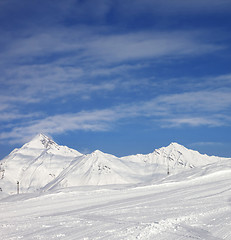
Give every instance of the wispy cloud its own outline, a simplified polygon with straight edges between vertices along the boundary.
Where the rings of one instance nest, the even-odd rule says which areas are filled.
[[[97,68],[92,70],[90,73],[91,76],[103,76],[118,75],[122,75],[127,74],[128,71],[131,71],[143,69],[149,66],[146,64],[122,64],[114,66],[116,65],[105,67],[106,66],[102,67],[100,66]]]
[[[225,143],[219,142],[193,142],[195,143],[191,143],[190,146],[213,146],[222,145]]]
[[[27,119],[31,119],[39,117],[41,117],[41,113],[33,113],[25,114],[16,112],[18,111],[12,112],[13,111],[9,112],[1,112],[0,110],[0,123],[8,122],[8,123],[13,120],[23,120],[25,121]]]
[[[103,110],[98,110],[85,112],[81,112],[74,114],[66,114],[51,116],[41,119],[34,120],[25,122],[22,125],[13,127],[10,132],[4,132],[0,133],[0,139],[3,140],[7,139],[11,143],[23,142],[28,140],[34,135],[41,132],[49,134],[56,134],[63,133],[69,131],[83,130],[88,131],[106,131],[110,126],[109,122],[117,121],[118,117],[114,111],[107,109]]]
[[[177,0],[154,1],[150,0],[117,0],[81,1],[73,0],[59,1],[55,4],[51,1],[26,1],[23,5],[16,0],[0,1],[0,20],[2,24],[0,31],[0,69],[1,73],[0,84],[0,140],[13,143],[26,141],[39,132],[53,135],[78,131],[112,131],[118,126],[122,127],[130,122],[136,124],[138,118],[143,120],[138,123],[147,126],[161,128],[197,127],[201,126],[212,127],[230,126],[231,92],[231,77],[228,67],[221,65],[229,58],[229,24],[223,24],[231,9],[231,2],[227,0],[197,0],[193,1]],[[212,15],[219,17],[216,27],[209,20]],[[212,69],[221,59],[220,68]],[[215,27],[223,32],[214,31]]]
[[[191,112],[202,112],[204,111],[209,112],[213,112],[223,110],[231,106],[230,90],[229,88],[227,92],[219,91],[207,91],[187,92],[179,94],[174,94],[166,96],[160,96],[158,99],[158,104],[162,105],[167,106],[172,109],[177,113],[178,111]]]
[[[12,111],[12,109],[17,108],[24,105],[33,104],[46,103],[52,100],[56,100],[60,98],[64,98],[72,96],[78,97],[78,101],[89,99],[95,94],[106,95],[114,90],[131,91],[131,86],[150,86],[154,84],[148,79],[131,79],[131,76],[127,79],[116,77],[109,79],[95,79],[89,75],[92,75],[81,68],[71,67],[57,67],[50,64],[46,65],[35,65],[31,66],[15,67],[15,69],[6,71],[4,75],[6,79],[4,90],[0,90],[1,94],[0,99],[1,106],[0,109],[5,110]],[[97,72],[97,76],[102,74]],[[103,71],[107,71],[105,68]]]
[[[29,35],[22,35],[10,39],[7,47],[3,49],[4,58],[0,58],[0,66],[2,77],[0,81],[4,86],[4,92],[1,92],[2,96],[12,103],[14,98],[17,102],[33,103],[69,95],[74,94],[82,99],[90,99],[92,93],[103,91],[112,91],[116,89],[124,87],[128,90],[130,86],[139,86],[151,83],[144,78],[140,79],[134,78],[131,72],[139,70],[142,71],[150,66],[144,61],[148,59],[162,60],[166,58],[178,58],[195,56],[219,50],[225,47],[214,43],[207,43],[206,38],[202,32],[176,31],[154,32],[148,31],[125,33],[110,33],[107,27],[102,30],[103,34],[98,34],[97,29],[89,28],[86,31],[82,26],[77,29],[69,28],[46,29],[42,32],[38,30]],[[99,80],[100,76],[108,79]],[[152,85],[156,85],[156,81],[152,81]],[[138,60],[143,63],[133,63]],[[123,74],[123,79],[117,78]],[[113,78],[109,77],[113,74]],[[5,101],[1,101],[3,105]]]
[[[218,127],[223,126],[227,124],[221,116],[212,115],[208,116],[195,117],[188,115],[190,116],[184,116],[184,114],[181,116],[176,117],[173,115],[168,117],[170,118],[163,119],[162,123],[162,127],[167,128],[172,128],[186,126],[196,127],[201,126],[205,126]]]
[[[83,62],[103,61],[107,62],[117,62],[130,60],[155,58],[162,57],[176,57],[200,55],[223,49],[225,46],[207,41],[205,33],[201,31],[167,31],[163,32],[142,31],[127,33],[110,33],[106,27],[101,35],[94,28],[86,30],[80,27],[77,29],[73,28],[63,29],[65,28],[51,29],[47,29],[44,33],[36,32],[29,36],[19,36],[17,41],[10,39],[8,46],[4,51],[5,57],[5,61],[9,61],[13,59],[22,62],[33,62],[34,58],[45,58],[51,60],[54,55],[58,59],[70,60],[69,61],[76,63],[81,60]]]
[[[40,132],[51,134],[58,134],[70,131],[76,131],[80,130],[85,131],[106,131],[111,130],[122,120],[128,120],[137,117],[149,119],[154,125],[168,128],[179,127],[187,125],[192,127],[205,126],[216,127],[231,124],[231,119],[224,111],[227,107],[231,107],[230,93],[214,92],[208,92],[202,91],[200,92],[192,92],[180,94],[174,94],[166,96],[160,96],[151,100],[120,105],[109,108],[98,110],[83,111],[75,113],[54,115],[43,118],[37,118],[37,120],[29,120],[19,125],[12,127],[12,131],[5,131],[0,134],[0,139],[2,140],[6,139],[11,142],[21,142]]]
[[[200,34],[191,32],[182,32],[178,31],[176,32],[161,32],[157,33],[143,32],[123,34],[119,34],[106,36],[98,36],[92,41],[87,42],[86,54],[90,55],[94,58],[98,58],[111,62],[123,61],[149,58],[166,57],[173,57],[192,56],[199,55],[218,50],[224,48],[215,44],[208,43],[201,41]]]

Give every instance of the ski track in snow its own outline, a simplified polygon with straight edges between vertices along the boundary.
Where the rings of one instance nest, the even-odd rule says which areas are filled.
[[[59,190],[59,192],[55,192],[38,194],[24,194],[11,196],[0,201],[0,210],[1,214],[0,225],[0,229],[1,239],[6,240],[25,239],[29,240],[38,239],[90,239],[94,240],[99,239],[161,239],[171,239],[175,240],[196,239],[216,240],[221,239],[231,239],[231,180],[228,174],[226,178],[215,178],[211,177],[210,181],[201,179],[201,182],[192,180],[173,183],[165,183],[157,185],[139,187],[114,189],[99,187],[97,189],[91,188],[81,189],[75,188]]]

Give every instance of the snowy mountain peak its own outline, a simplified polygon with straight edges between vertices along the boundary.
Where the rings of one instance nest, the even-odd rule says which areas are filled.
[[[30,141],[30,142],[24,145],[24,147],[37,148],[35,149],[39,148],[43,148],[47,149],[53,146],[53,147],[57,148],[58,146],[58,144],[56,143],[51,139],[45,135],[41,133],[37,135]]]
[[[145,155],[140,154],[119,158],[113,155],[97,150],[89,154],[84,155],[73,149],[59,145],[44,134],[38,134],[29,142],[24,145],[20,148],[15,150],[0,162],[0,188],[5,192],[15,193],[15,182],[20,181],[20,188],[22,192],[35,191],[38,189],[45,189],[45,190],[62,187],[85,185],[127,184],[156,181],[169,175],[174,175],[187,169],[217,162],[223,160],[220,158],[203,155],[196,151],[188,149],[181,145],[174,142],[167,146],[157,149],[153,152]]]
[[[178,143],[174,142],[170,143],[166,148],[178,149],[182,149],[182,148],[186,149],[184,146]]]
[[[29,142],[25,144],[20,148],[15,150],[1,161],[1,170],[5,170],[0,175],[1,184],[0,188],[6,191],[5,189],[10,192],[14,192],[15,186],[15,182],[18,181],[20,182],[21,191],[33,191],[39,189],[47,184],[57,176],[65,169],[67,168],[74,159],[83,155],[75,150],[67,147],[59,145],[52,140],[44,134],[38,134]]]
[[[93,156],[100,156],[105,155],[105,153],[99,150],[96,150],[90,154]]]
[[[182,145],[179,144],[175,142],[170,143],[167,147],[162,147],[158,149],[155,150],[154,153],[161,154],[159,153],[166,154],[171,154],[171,153],[173,154],[174,152],[178,154],[189,153],[187,152],[192,152],[193,150],[188,149]]]
[[[89,163],[94,165],[95,164],[110,164],[111,160],[116,158],[116,157],[110,154],[105,153],[99,150],[95,150],[95,151],[87,155],[86,154],[86,158]]]

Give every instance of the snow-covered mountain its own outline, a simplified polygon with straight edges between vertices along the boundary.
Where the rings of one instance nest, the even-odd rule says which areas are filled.
[[[87,185],[97,185],[120,184],[127,184],[137,182],[137,180],[135,177],[135,172],[124,163],[124,161],[110,154],[107,154],[97,150],[84,156],[78,157],[64,170],[53,180],[43,189],[48,189],[60,187],[78,186]]]
[[[152,153],[146,155],[140,154],[119,158],[110,154],[107,154],[97,150],[90,154],[84,155],[75,150],[69,148],[65,146],[61,146],[43,134],[39,134],[27,144],[23,145],[20,149],[16,149],[10,153],[7,157],[0,161],[0,187],[4,192],[11,193],[15,193],[17,180],[20,182],[20,192],[32,192],[38,190],[45,190],[76,186],[91,185],[126,184],[150,182],[178,173],[184,170],[220,161],[224,158],[206,156],[208,155],[203,155],[196,151],[190,150],[176,143],[172,143],[168,146],[156,150]]]
[[[69,148],[65,146],[61,146],[57,144],[52,140],[43,134],[39,134],[33,138],[30,142],[25,144],[19,149],[14,150],[6,157],[1,161],[0,180],[1,178],[0,186],[2,190],[6,189],[10,192],[15,192],[16,186],[16,182],[19,181],[21,191],[32,191],[40,188],[44,186],[57,176],[62,171],[69,166],[71,160],[77,157],[83,155],[75,150]]]
[[[183,170],[205,165],[211,163],[220,161],[225,158],[212,156],[204,155],[196,151],[188,149],[181,145],[177,143],[171,143],[169,146],[154,150],[154,152],[145,155],[141,154],[133,155],[120,158],[130,163],[133,163],[133,165],[140,164],[140,169],[144,175],[153,175],[154,172],[157,177],[157,174],[162,175],[170,174],[174,174],[182,171]]]

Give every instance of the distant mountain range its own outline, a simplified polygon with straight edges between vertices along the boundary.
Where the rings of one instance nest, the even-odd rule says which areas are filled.
[[[168,146],[157,149],[152,153],[146,155],[140,154],[128,156],[120,158],[97,150],[90,154],[85,155],[73,149],[59,145],[43,134],[39,134],[30,141],[18,149],[13,150],[9,155],[0,161],[0,191],[7,193],[15,193],[17,180],[19,182],[20,192],[27,192],[42,191],[74,186],[95,185],[122,184],[126,184],[149,183],[183,171],[192,168],[218,162],[226,159],[225,158],[203,155],[196,151],[190,150],[176,143],[172,143]]]

